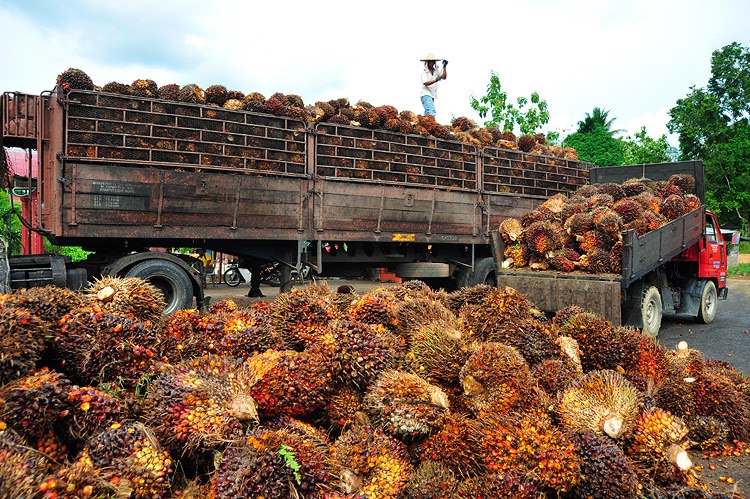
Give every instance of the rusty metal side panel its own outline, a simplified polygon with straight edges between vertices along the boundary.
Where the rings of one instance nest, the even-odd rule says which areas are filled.
[[[293,239],[298,238],[301,213],[306,212],[307,180],[298,178],[237,175],[206,173],[66,163],[62,217],[64,221],[62,237],[167,238],[262,239]]]
[[[546,199],[532,197],[528,197],[509,194],[490,193],[486,193],[482,196],[484,208],[484,226],[483,231],[486,232],[497,228],[502,221],[508,218],[516,218],[520,219],[524,214],[537,208]]]

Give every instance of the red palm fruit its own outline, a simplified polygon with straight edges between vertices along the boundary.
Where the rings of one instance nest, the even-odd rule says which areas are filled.
[[[684,174],[675,174],[670,177],[667,182],[672,185],[678,187],[683,195],[693,194],[695,191],[695,187],[696,181],[694,175]]]
[[[685,205],[681,195],[677,194],[672,194],[665,198],[661,205],[661,214],[669,221],[674,220],[682,216],[685,212]]]
[[[533,223],[526,228],[525,233],[525,237],[526,243],[529,249],[538,255],[543,256],[548,252],[560,248],[560,241],[558,234],[561,229],[559,226],[547,221],[540,221]]]
[[[529,152],[536,143],[536,142],[533,136],[528,134],[522,134],[518,139],[518,147],[521,151],[525,152]]]
[[[613,205],[612,209],[622,217],[624,223],[626,224],[633,221],[641,214],[644,209],[644,207],[633,198],[625,198],[619,200]]]
[[[454,313],[458,313],[463,306],[469,304],[474,304],[474,305],[483,303],[487,295],[494,291],[495,288],[483,283],[481,283],[474,286],[460,288],[448,294],[447,303],[449,307]]]
[[[634,230],[637,237],[641,237],[650,231],[648,223],[643,217],[637,219],[630,222],[625,225],[625,230],[627,231]]]
[[[609,194],[603,192],[599,192],[589,197],[587,201],[587,209],[592,210],[604,207],[609,208],[614,205],[614,198]]]
[[[656,181],[656,194],[663,199],[665,199],[670,196],[675,196],[682,197],[683,195],[682,189],[678,186],[668,181]]]
[[[626,193],[621,184],[615,183],[601,183],[603,184],[598,184],[599,188],[602,193],[609,194],[613,199],[615,203],[622,199],[626,197]]]
[[[622,185],[624,191],[627,197],[636,196],[646,191],[646,186],[645,182],[641,179],[633,178],[625,181]]]
[[[273,307],[271,313],[271,322],[273,329],[285,339],[286,343],[294,347],[303,347],[317,335],[323,331],[331,320],[336,320],[342,318],[342,314],[336,305],[331,302],[330,298],[312,295],[296,288],[282,294],[273,301]]]
[[[345,386],[335,389],[328,398],[324,410],[331,428],[337,432],[345,431],[363,420],[364,410],[363,402],[364,394],[357,387],[351,386]]]
[[[95,86],[91,78],[82,70],[74,68],[69,68],[57,76],[57,83],[64,91],[77,90],[85,90],[89,91],[94,90]]]
[[[180,90],[180,86],[174,83],[166,84],[159,87],[157,93],[158,98],[165,100],[177,101],[179,94]]]
[[[581,376],[575,365],[570,359],[561,357],[544,359],[540,362],[532,366],[531,371],[532,376],[536,379],[540,387],[549,395],[554,398],[563,392],[571,382]]]
[[[714,416],[727,424],[730,436],[734,439],[745,441],[750,437],[750,407],[741,392],[730,378],[714,370],[708,369],[698,376],[691,385],[696,414],[700,416]]]
[[[521,223],[524,228],[528,228],[531,224],[545,220],[545,214],[537,209],[538,210],[533,210],[529,212],[524,213],[521,218]]]
[[[515,245],[507,246],[504,252],[505,259],[502,263],[502,268],[520,268],[525,266],[529,263],[526,256],[529,250],[525,244],[517,244]]]
[[[500,223],[499,228],[501,236],[507,245],[513,244],[521,240],[524,231],[520,221],[515,218],[507,218]]]
[[[459,483],[453,472],[442,464],[428,461],[420,463],[412,475],[403,494],[403,497],[413,499],[437,499],[449,497],[454,497]]]
[[[577,449],[577,454],[582,458],[581,469],[581,481],[575,485],[571,492],[573,497],[595,497],[603,499],[617,499],[625,497],[640,497],[640,479],[633,470],[633,464],[618,445],[607,438],[593,433],[580,433],[573,438],[573,442]]]
[[[587,253],[595,249],[603,249],[606,244],[606,238],[601,231],[595,229],[588,231],[582,235],[577,236],[579,247],[583,253]]]
[[[150,321],[156,323],[161,320],[166,304],[163,293],[156,287],[144,280],[134,277],[123,278],[119,277],[104,277],[95,281],[86,291],[87,296],[91,302],[96,304],[106,312],[115,315],[121,315],[138,322]]]
[[[688,426],[689,426],[688,437],[692,443],[697,444],[697,448],[704,451],[711,450],[718,450],[722,449],[729,436],[729,430],[727,424],[720,419],[712,416],[698,416],[690,418]]]
[[[154,80],[148,79],[135,79],[131,85],[134,95],[145,97],[154,98],[158,97],[158,86]]]
[[[668,411],[654,407],[645,410],[639,415],[631,432],[626,441],[625,447],[629,455],[639,461],[649,462],[654,459],[661,459],[666,458],[682,469],[689,469],[693,464],[681,444],[688,434],[688,427],[681,418],[675,416]]]
[[[15,307],[26,310],[38,318],[45,331],[39,331],[45,340],[50,339],[54,329],[64,315],[84,304],[85,296],[70,289],[49,285],[25,289],[14,290],[12,294],[0,295],[0,306],[6,310]],[[27,328],[36,327],[31,323],[27,324],[19,323]]]
[[[72,386],[67,394],[68,410],[64,420],[67,427],[69,437],[80,443],[84,442],[93,436],[103,431],[110,426],[113,422],[125,420],[130,416],[130,410],[125,402],[99,389],[89,386],[80,387]]]
[[[622,263],[623,259],[622,248],[622,241],[620,240],[615,242],[609,252],[609,262],[608,268],[611,273],[622,274]]]
[[[597,184],[587,184],[578,188],[574,193],[574,195],[580,196],[586,199],[587,203],[589,198],[602,192]]]
[[[694,210],[698,208],[703,204],[699,197],[693,194],[686,194],[683,198],[686,213]]]
[[[556,270],[567,273],[575,270],[575,266],[574,262],[569,259],[561,253],[558,252],[549,258],[550,266]]]
[[[596,228],[605,236],[608,241],[617,241],[622,239],[622,232],[624,225],[622,217],[617,212],[610,210],[608,210],[600,215],[596,220]]]
[[[567,218],[563,226],[566,232],[571,235],[583,235],[590,230],[594,229],[594,223],[592,215],[587,212],[585,213],[577,213]]]
[[[658,388],[667,377],[669,366],[666,349],[656,341],[653,337],[643,334],[641,330],[629,327],[619,327],[624,355],[621,363],[624,370],[624,376],[643,392],[649,393],[649,387]]]
[[[526,318],[505,321],[500,323],[495,327],[484,332],[483,341],[502,343],[516,348],[526,360],[528,364],[532,365],[544,359],[558,357],[560,348],[556,345],[557,332],[548,321],[535,318]]]
[[[609,250],[598,248],[594,248],[585,255],[583,255],[579,261],[579,266],[591,273],[596,274],[613,273],[610,264]]]
[[[394,295],[386,293],[378,293],[370,292],[363,295],[358,299],[351,303],[346,312],[346,316],[350,320],[362,322],[373,325],[382,325],[392,329],[395,325],[395,318],[394,314],[398,301]]]
[[[482,468],[480,457],[476,451],[473,437],[476,433],[476,421],[464,415],[452,413],[447,415],[442,428],[414,446],[413,453],[416,460],[423,462],[436,462],[446,467],[459,476],[463,477],[476,476]]]
[[[460,313],[462,332],[467,339],[475,338],[483,341],[494,331],[500,328],[506,321],[527,319],[531,318],[531,305],[526,297],[513,288],[506,287],[502,289],[492,289],[480,304],[467,304],[461,308]]]
[[[603,369],[615,369],[623,362],[624,354],[620,331],[612,327],[610,323],[594,313],[582,312],[569,316],[564,322],[559,324],[559,335],[564,336],[569,336],[577,341],[581,350],[581,360],[584,371]]]
[[[46,338],[49,334],[44,321],[32,312],[24,308],[13,306],[0,306],[0,349],[3,353],[0,357],[0,386],[27,375],[34,371],[37,363],[41,358],[45,348]]]
[[[408,339],[421,327],[431,325],[449,327],[457,327],[457,317],[448,307],[444,302],[431,295],[425,295],[402,301],[397,304],[394,310],[395,324],[395,332],[402,337]]]
[[[629,198],[637,202],[642,206],[643,210],[649,211],[655,214],[659,214],[661,210],[661,199],[656,196],[649,191],[645,191],[635,196]]]
[[[544,495],[533,481],[516,473],[503,474],[499,473],[485,473],[480,476],[467,479],[459,484],[455,497],[462,499],[477,498],[495,498],[536,499]]]

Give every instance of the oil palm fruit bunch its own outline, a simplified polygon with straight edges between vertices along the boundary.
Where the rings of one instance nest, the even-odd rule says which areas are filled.
[[[544,359],[558,357],[560,349],[555,342],[557,338],[556,332],[549,323],[534,318],[510,320],[500,323],[498,327],[487,330],[483,337],[485,341],[502,343],[516,348],[530,366]]]
[[[179,100],[180,86],[174,83],[169,83],[171,84],[166,84],[159,87],[157,92],[158,98],[166,100],[175,101]]]
[[[245,366],[257,380],[246,393],[257,403],[257,409],[261,419],[283,415],[295,417],[303,417],[311,415],[325,406],[326,401],[333,388],[333,381],[329,367],[321,355],[305,352],[268,350],[268,351],[254,355],[245,361]]]
[[[559,271],[568,273],[573,272],[576,268],[575,262],[566,256],[563,252],[558,250],[559,251],[553,251],[548,257],[549,263],[552,268]]]
[[[639,461],[647,462],[655,458],[659,459],[666,458],[684,471],[692,466],[692,462],[682,445],[688,434],[688,427],[681,418],[675,416],[668,411],[654,407],[645,410],[639,415],[632,430],[626,439],[625,447],[629,455]]]
[[[330,447],[334,475],[340,479],[338,486],[344,494],[357,494],[369,499],[397,498],[406,488],[413,471],[405,444],[386,433],[381,429],[368,426],[356,426],[342,434]]]
[[[624,227],[623,219],[618,213],[613,210],[607,209],[597,217],[594,217],[596,226],[597,229],[603,234],[607,241],[611,243],[622,239],[621,233]]]
[[[568,201],[567,195],[560,193],[552,196],[541,204],[538,209],[546,214],[551,219],[559,219]]]
[[[14,380],[25,376],[33,372],[45,349],[45,339],[50,333],[42,319],[27,309],[10,305],[0,307],[0,349],[3,353],[0,357],[0,386]]]
[[[502,263],[502,268],[520,268],[528,265],[527,255],[529,252],[528,247],[524,244],[508,245],[504,252],[505,259]]]
[[[507,246],[521,241],[524,231],[520,221],[515,218],[506,218],[499,226],[501,236],[506,244]]]
[[[730,438],[745,441],[750,437],[750,408],[744,395],[731,378],[715,370],[707,369],[695,379],[691,386],[695,409],[695,414],[699,416],[712,416],[724,421],[729,429]]]
[[[131,85],[134,95],[144,97],[154,98],[158,97],[158,86],[154,80],[148,79],[135,79]]]
[[[462,329],[468,339],[474,338],[483,340],[507,321],[527,319],[531,318],[531,305],[524,295],[513,288],[507,287],[500,289],[492,289],[480,304],[468,304],[460,309],[460,315]]]
[[[386,292],[380,293],[374,291],[366,293],[351,303],[346,312],[346,317],[350,320],[362,322],[373,325],[382,325],[390,329],[395,328],[395,310],[398,304],[397,298],[392,294]]]
[[[112,93],[123,95],[134,95],[134,90],[130,85],[114,81],[113,81],[106,84],[102,87],[102,91]]]
[[[640,329],[624,326],[619,328],[624,354],[622,364],[625,377],[644,393],[648,392],[650,386],[658,388],[667,376],[668,372],[667,350],[652,337],[642,333]]]
[[[85,469],[111,483],[126,485],[130,488],[134,499],[163,498],[170,496],[171,478],[173,471],[173,462],[168,452],[163,450],[150,429],[139,422],[126,422],[122,423],[113,423],[108,429],[89,440],[76,460]]]
[[[578,246],[582,253],[588,253],[595,249],[604,250],[607,246],[607,238],[600,230],[594,229],[588,231],[581,235],[577,235],[576,238]]]
[[[475,439],[477,421],[465,415],[451,412],[447,415],[441,429],[427,437],[413,446],[412,453],[416,461],[425,462],[433,462],[441,464],[460,477],[467,477],[479,475],[483,469],[483,465],[481,461],[481,456],[477,453]]]
[[[638,218],[645,209],[642,204],[637,201],[633,198],[629,197],[616,201],[612,208],[617,213],[621,216],[624,224],[629,223]]]
[[[690,419],[688,423],[688,434],[691,444],[696,444],[699,449],[703,451],[721,449],[728,438],[729,434],[729,430],[726,423],[718,418],[711,416],[698,416]]]
[[[460,382],[469,407],[475,414],[492,413],[500,413],[524,408],[533,403],[534,385],[527,362],[516,348],[500,343],[480,343],[474,350],[460,372]]]
[[[96,304],[65,315],[61,321],[59,335],[53,340],[53,349],[60,363],[60,369],[78,384],[95,385],[101,382],[117,382],[127,389],[135,387],[143,376],[155,372],[155,361],[160,357],[161,343],[158,328],[149,321],[137,322],[127,317],[115,315],[105,312]]]
[[[67,288],[62,288],[55,286],[44,286],[15,290],[12,294],[0,295],[0,307],[5,308],[16,307],[28,310],[43,322],[46,331],[45,336],[50,336],[60,319],[67,313],[81,306],[85,300],[84,296],[77,292]]]
[[[107,313],[124,316],[139,322],[150,321],[155,324],[160,321],[166,305],[163,294],[157,287],[142,279],[134,277],[104,277],[94,281],[86,291],[86,297],[90,302],[98,304]]]
[[[692,194],[695,192],[696,181],[694,176],[689,174],[674,174],[668,179],[667,183],[678,187],[683,195]]]
[[[412,475],[402,495],[406,499],[439,499],[455,497],[459,482],[452,471],[442,464],[434,462],[426,461],[419,464]]]
[[[589,210],[593,210],[605,208],[611,208],[614,204],[614,198],[609,194],[599,191],[601,192],[596,193],[589,197],[586,203]]]
[[[228,98],[228,92],[226,86],[215,84],[210,86],[205,89],[205,99],[207,104],[213,104],[220,107],[223,107]]]
[[[685,209],[685,213],[692,211],[699,208],[702,204],[701,200],[696,195],[692,194],[686,194],[683,198]]]
[[[352,385],[345,385],[347,386],[336,387],[328,398],[324,410],[329,424],[332,430],[339,433],[348,429],[355,424],[360,423],[366,418],[364,411],[363,401],[364,395],[360,389]]]
[[[563,227],[567,234],[574,236],[582,236],[595,228],[592,215],[588,212],[583,213],[577,213],[572,215],[568,218],[566,220]]]
[[[665,198],[661,205],[660,212],[669,221],[674,220],[682,216],[686,212],[684,200],[680,194],[672,194]]]
[[[532,413],[522,415],[493,416],[481,419],[478,426],[477,444],[487,470],[494,473],[505,474],[515,473],[532,477],[535,484],[542,489],[560,493],[570,490],[580,479],[581,458],[576,454],[576,447],[565,433],[553,425],[549,419]]]
[[[633,196],[629,198],[637,202],[642,206],[643,210],[648,211],[654,214],[659,214],[661,211],[661,206],[662,200],[651,192],[647,190],[637,195]]]
[[[33,444],[40,439],[59,421],[65,416],[68,406],[66,398],[71,385],[70,381],[58,372],[45,368],[29,376],[11,382],[0,388],[0,421],[23,436]]]
[[[195,84],[188,84],[181,87],[177,95],[177,100],[181,102],[195,104],[205,104],[205,93],[202,88]]]
[[[132,491],[128,485],[115,485],[97,474],[91,472],[90,468],[81,462],[64,463],[38,485],[38,490],[41,495],[33,497],[74,499],[99,498],[119,498],[127,495],[132,497]],[[115,482],[120,481],[115,478]]]
[[[431,295],[425,295],[412,297],[408,296],[403,300],[398,302],[394,310],[395,326],[395,332],[408,340],[416,330],[423,326],[430,325],[441,325],[445,327],[457,327],[457,318],[444,302]]]
[[[560,240],[558,236],[561,229],[559,225],[546,221],[541,221],[533,223],[526,228],[525,233],[525,240],[528,247],[531,251],[538,255],[543,256],[549,251],[559,249],[560,245]]]
[[[626,193],[621,184],[615,183],[609,182],[611,183],[604,183],[598,184],[601,192],[610,195],[615,203],[622,199],[626,197]]]
[[[689,344],[685,341],[680,341],[674,350],[667,350],[667,359],[669,363],[670,372],[683,377],[695,378],[703,374],[707,365],[702,353],[696,349],[690,348]]]
[[[614,243],[609,251],[608,255],[609,263],[608,268],[609,272],[617,274],[622,274],[623,251],[622,242],[621,240]]]
[[[240,99],[232,99],[228,98],[222,107],[226,109],[235,110],[242,110],[244,107],[244,101]]]
[[[472,120],[466,117],[458,117],[453,119],[452,126],[458,131],[465,131],[463,132],[469,131],[477,127],[476,123]]]
[[[145,422],[154,428],[160,441],[177,454],[214,449],[224,443],[238,438],[242,435],[244,422],[256,420],[258,416],[254,400],[247,392],[255,380],[254,375],[238,360],[219,357],[202,357],[168,367],[153,379],[142,406]]]
[[[308,293],[295,288],[288,292],[282,294],[274,300],[271,312],[271,322],[273,329],[285,339],[286,343],[294,347],[304,348],[314,337],[322,332],[331,320],[342,319],[342,314],[336,305],[332,304],[331,299]]]
[[[670,196],[674,195],[682,198],[683,194],[682,189],[678,186],[668,181],[660,180],[661,181],[656,181],[655,186],[654,194],[657,195],[663,199],[665,199]]]
[[[631,178],[622,183],[623,190],[624,190],[627,197],[631,197],[636,196],[646,191],[647,191],[647,185],[645,181],[647,179]]]
[[[56,84],[61,87],[64,91],[77,90],[85,90],[90,91],[95,89],[95,86],[90,76],[80,69],[70,68],[60,73],[57,77]]]
[[[526,152],[530,152],[536,143],[536,141],[532,135],[526,134],[522,134],[518,139],[517,144],[518,142],[518,147],[521,151]]]
[[[588,372],[582,377],[573,381],[563,393],[557,408],[562,426],[568,430],[576,432],[591,432],[617,439],[633,429],[639,413],[640,393],[623,375],[611,370],[597,370]]]
[[[388,433],[406,442],[425,437],[440,428],[449,410],[448,396],[437,386],[429,383],[415,374],[399,370],[390,370],[382,373],[374,384],[370,386],[363,401],[366,411],[374,425],[383,429]]]
[[[454,383],[458,380],[460,371],[468,358],[469,354],[468,347],[462,333],[458,328],[440,324],[429,324],[418,328],[411,338],[409,351],[406,357],[407,365],[416,373],[425,379],[431,382]]]
[[[633,464],[619,446],[606,437],[588,432],[576,434],[572,440],[576,448],[576,452],[581,458],[581,479],[570,491],[570,498],[581,499],[595,497],[603,499],[615,499],[640,497],[639,477],[633,470]]]
[[[727,362],[714,359],[708,359],[705,363],[705,368],[710,372],[725,377],[733,383],[743,398],[750,403],[750,375],[745,374]]]
[[[74,385],[69,390],[67,394],[68,409],[63,421],[63,426],[67,428],[68,437],[73,439],[77,442],[83,442],[107,429],[114,422],[125,420],[131,416],[128,404],[124,401],[104,391],[92,386],[85,386],[81,387]]]
[[[565,357],[544,359],[531,367],[531,373],[541,389],[551,396],[555,398],[565,390],[567,386],[581,375],[576,368],[575,363]]]
[[[516,473],[503,474],[497,473],[487,473],[477,477],[472,477],[461,482],[458,487],[455,496],[449,496],[460,499],[505,497],[519,499],[537,499],[544,496],[543,492],[528,478],[521,476]]]
[[[472,286],[463,287],[449,293],[447,297],[446,302],[449,307],[454,313],[458,314],[463,306],[469,304],[477,305],[483,303],[487,295],[492,292],[495,288],[485,283],[482,283]]]
[[[657,390],[652,394],[654,402],[657,406],[666,410],[689,421],[697,416],[693,392],[693,385],[695,378],[690,377],[683,373],[669,371],[667,375],[662,381]]]
[[[306,351],[320,357],[327,365],[336,383],[349,384],[364,389],[374,382],[383,371],[397,367],[402,359],[402,341],[390,332],[384,329],[382,325],[375,326],[361,322],[344,320],[332,323],[330,328],[316,338]]]
[[[569,336],[577,341],[582,352],[581,360],[584,371],[604,369],[614,369],[623,363],[624,354],[620,331],[612,327],[611,323],[597,315],[589,312],[583,312],[569,316],[559,327],[559,335],[564,336]]]
[[[47,477],[55,472],[56,464],[52,459],[40,452],[28,446],[27,442],[17,433],[10,429],[2,428],[0,432],[0,497],[9,498],[41,497],[46,490]]]
[[[574,195],[580,196],[587,199],[597,194],[601,193],[601,189],[599,188],[598,184],[587,184],[579,187],[574,193]]]

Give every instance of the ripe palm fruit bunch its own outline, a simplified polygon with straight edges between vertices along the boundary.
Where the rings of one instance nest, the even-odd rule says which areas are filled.
[[[244,100],[240,99],[236,99],[228,98],[222,107],[226,109],[235,110],[242,110],[244,107]]]
[[[574,271],[576,267],[574,261],[570,260],[565,254],[560,251],[554,251],[552,256],[548,258],[550,265],[553,269],[563,272],[570,272]]]
[[[540,205],[538,209],[548,214],[549,217],[552,218],[559,219],[568,201],[567,195],[561,193],[554,195],[545,201]]]
[[[516,348],[530,365],[535,364],[546,358],[554,358],[559,356],[560,348],[556,344],[556,332],[548,322],[539,320],[535,318],[526,318],[501,322],[497,327],[487,331],[483,337],[484,341],[502,343]]]
[[[40,439],[64,416],[68,406],[66,397],[71,385],[69,380],[59,373],[44,368],[34,374],[11,382],[0,388],[0,421],[25,437],[33,444]]]
[[[43,321],[45,328],[53,329],[64,315],[82,305],[86,299],[81,294],[70,289],[50,285],[16,290],[12,294],[0,295],[0,307],[5,308],[16,307],[28,310]]]
[[[530,152],[532,148],[536,145],[536,141],[532,135],[524,134],[519,137],[517,141],[518,147],[521,151],[526,152]]]
[[[201,336],[205,333],[203,315],[196,309],[184,309],[177,311],[163,319],[161,328],[163,340],[165,344],[165,355],[170,363],[174,363],[200,356],[203,344]]]
[[[622,183],[622,187],[627,197],[631,197],[636,196],[646,191],[647,191],[647,179],[643,178],[633,178],[629,179]]]
[[[533,223],[542,221],[546,220],[545,214],[538,210],[533,210],[523,214],[520,219],[522,227],[527,228]]]
[[[303,417],[311,415],[324,406],[328,396],[333,388],[333,381],[329,367],[321,355],[305,352],[268,350],[268,351],[254,355],[245,361],[245,366],[257,381],[246,392],[257,404],[258,413],[262,419],[283,415],[295,417]]]
[[[180,86],[174,83],[166,84],[159,87],[157,92],[158,98],[166,100],[175,101],[179,100]]]
[[[407,365],[416,373],[430,382],[455,383],[458,379],[460,371],[469,356],[469,352],[466,343],[460,330],[454,327],[438,324],[430,324],[421,327],[411,336],[410,348],[406,358]]]
[[[156,287],[145,280],[135,277],[104,277],[94,281],[86,291],[87,298],[92,302],[97,304],[106,312],[115,315],[121,315],[138,322],[150,321],[157,324],[161,319],[166,305],[163,293]]]
[[[39,494],[46,488],[47,477],[55,471],[56,465],[54,461],[40,452],[28,446],[28,444],[19,434],[12,430],[3,428],[0,432],[0,497],[9,498],[43,497]]]
[[[600,230],[594,229],[588,231],[581,235],[577,235],[576,238],[579,248],[583,253],[587,253],[595,249],[604,249],[607,245],[607,238]]]
[[[685,204],[681,195],[677,194],[672,194],[665,198],[661,205],[660,212],[668,221],[674,220],[682,216],[685,212]]]
[[[205,104],[205,93],[202,88],[195,84],[188,84],[181,87],[177,95],[177,100],[181,102],[195,104]]]
[[[607,194],[612,196],[614,203],[626,197],[626,193],[621,184],[617,183],[602,183],[598,184],[600,192]]]
[[[459,378],[469,407],[475,414],[492,413],[501,413],[526,407],[533,403],[534,383],[528,364],[522,355],[513,347],[500,343],[490,343],[479,343],[461,370]]]
[[[583,268],[590,273],[597,274],[612,273],[613,271],[610,265],[610,251],[605,249],[598,248],[593,248],[579,259],[579,266]]]
[[[81,461],[70,463],[65,463],[47,476],[38,486],[38,492],[44,494],[37,497],[50,498],[83,499],[92,497],[97,498],[112,498],[121,497],[125,494],[131,494],[130,488],[126,485],[118,487],[96,473],[92,473],[90,468]],[[15,497],[28,497],[26,496],[11,496]]]
[[[650,385],[656,387],[660,386],[668,374],[668,364],[665,348],[657,342],[655,338],[642,333],[639,329],[628,327],[619,327],[624,355],[622,362],[625,377],[644,393],[648,391]]]
[[[637,201],[633,198],[626,198],[618,200],[613,206],[612,209],[622,217],[624,223],[626,224],[638,218],[645,208]]]
[[[113,93],[123,95],[133,95],[134,93],[133,88],[129,85],[114,81],[105,84],[102,88],[103,92]]]
[[[135,387],[144,376],[155,371],[155,362],[160,356],[161,340],[158,333],[158,328],[149,321],[136,322],[126,317],[109,314],[95,305],[91,307],[84,307],[73,313],[65,315],[61,321],[59,335],[54,339],[53,349],[61,364],[59,368],[78,384],[87,385],[95,385],[101,382],[117,382],[127,389]]]
[[[457,327],[457,318],[444,302],[437,297],[428,295],[418,296],[412,297],[408,296],[397,304],[394,310],[395,326],[395,332],[402,337],[409,339],[416,330],[423,326],[434,325],[440,325],[446,327]]]
[[[173,462],[168,452],[163,450],[150,429],[139,422],[126,422],[124,423],[113,423],[108,429],[89,440],[79,455],[77,461],[85,470],[110,482],[129,487],[134,499],[163,498],[170,496],[171,478],[173,471]]]
[[[667,351],[667,359],[669,363],[670,372],[682,377],[686,377],[695,378],[702,375],[706,369],[706,361],[700,351],[696,349],[690,348],[686,341],[680,341],[674,350]]]
[[[713,416],[698,416],[690,419],[688,426],[689,428],[688,436],[692,444],[696,444],[699,449],[704,451],[709,450],[718,450],[722,448],[729,435],[729,430],[725,422]]]
[[[334,475],[340,478],[339,487],[343,493],[371,499],[396,498],[406,489],[413,470],[405,444],[386,433],[381,429],[368,426],[355,426],[340,436],[330,447]]]
[[[325,362],[335,382],[354,385],[364,389],[377,379],[381,372],[397,367],[402,359],[402,341],[380,326],[374,326],[361,322],[344,320],[332,323],[330,328],[315,339],[308,348],[306,352],[316,355]]]
[[[394,295],[389,293],[379,293],[373,292],[366,293],[351,303],[346,312],[346,316],[350,320],[362,322],[373,325],[382,325],[390,329],[395,328],[395,310],[399,302]]]
[[[524,233],[520,220],[513,218],[507,218],[500,223],[499,228],[501,236],[506,244],[507,246],[521,241]]]
[[[668,181],[655,181],[655,189],[652,189],[655,195],[659,196],[660,198],[664,199],[672,195],[675,195],[681,198],[683,195],[682,189],[676,185]]]
[[[153,379],[142,406],[145,422],[154,428],[160,441],[176,454],[192,453],[196,451],[211,450],[228,441],[239,438],[243,432],[243,422],[258,419],[254,400],[247,393],[255,376],[238,360],[219,357],[202,357],[168,367]]]
[[[213,104],[222,108],[228,97],[227,89],[224,85],[215,84],[210,86],[205,89],[205,100],[207,104]]]
[[[692,463],[686,451],[681,445],[688,434],[688,428],[684,421],[665,410],[654,407],[645,410],[639,415],[631,432],[626,439],[625,448],[630,456],[640,462],[649,462],[655,459],[665,458],[676,465],[681,469],[686,470],[692,467]]]
[[[531,374],[541,388],[549,395],[555,398],[564,391],[571,382],[581,376],[573,362],[565,357],[544,359],[531,367]]]
[[[419,464],[412,475],[402,495],[406,499],[440,499],[448,497],[454,497],[459,483],[452,471],[445,466],[436,462],[426,461]]]
[[[530,224],[525,231],[525,240],[527,245],[530,250],[538,255],[543,256],[549,251],[559,249],[560,245],[560,240],[557,234],[562,230],[559,225],[546,221],[540,221]]]
[[[617,439],[633,429],[639,413],[640,393],[635,386],[619,373],[611,370],[598,370],[588,372],[582,377],[574,381],[563,393],[557,408],[562,426],[568,430],[578,432],[591,432]]]
[[[623,362],[624,354],[620,331],[612,327],[611,323],[592,313],[582,312],[571,316],[559,326],[559,335],[564,336],[569,336],[577,341],[582,351],[581,360],[584,371],[604,369],[615,369]]]
[[[611,248],[608,255],[609,259],[609,263],[608,268],[609,272],[617,274],[622,274],[623,249],[621,240],[614,243]]]
[[[587,184],[580,187],[574,192],[573,196],[580,196],[584,198],[588,201],[588,198],[592,197],[593,195],[601,193],[601,191],[598,184]]]
[[[364,411],[363,401],[364,395],[357,387],[350,385],[335,388],[327,400],[324,410],[331,429],[339,433],[348,429],[357,423],[363,421]]]
[[[599,192],[589,197],[586,203],[588,210],[594,210],[604,208],[611,208],[614,204],[614,198],[609,194],[603,192]]]
[[[689,174],[675,174],[670,177],[667,182],[670,184],[678,187],[683,195],[692,194],[695,192],[696,181],[694,176]]]
[[[622,232],[624,225],[622,217],[616,212],[612,210],[606,210],[599,216],[594,216],[596,227],[604,236],[608,242],[612,243],[622,239]]]
[[[476,433],[476,420],[470,418],[465,415],[450,412],[445,419],[442,428],[415,445],[412,449],[414,460],[421,462],[433,462],[441,464],[459,476],[463,477],[476,476],[482,471],[483,466],[474,441]]]
[[[295,288],[279,296],[272,302],[271,321],[273,329],[285,339],[286,343],[294,347],[304,347],[326,328],[330,321],[341,319],[342,315],[337,306],[333,304],[329,298],[314,295]]]
[[[59,86],[66,92],[73,90],[85,90],[90,91],[95,89],[95,86],[91,78],[82,70],[74,68],[69,68],[57,76],[56,83]]]
[[[137,96],[145,97],[154,98],[158,97],[158,86],[154,80],[148,79],[137,79],[133,81],[131,86],[133,90],[133,94]]]
[[[114,422],[125,420],[131,415],[126,403],[120,399],[95,387],[89,386],[72,386],[67,394],[67,403],[69,408],[64,419],[64,425],[67,429],[68,436],[78,442],[84,442],[95,435],[105,430]]]
[[[544,493],[540,491],[536,484],[526,477],[521,476],[517,473],[502,474],[500,473],[486,473],[480,476],[467,479],[461,482],[458,487],[455,497],[462,499],[477,498],[501,498],[528,499],[537,499],[541,497],[545,497]]]
[[[466,117],[460,117],[453,119],[452,124],[453,128],[457,131],[461,131],[466,132],[477,128],[476,123],[472,120]]]
[[[705,363],[705,368],[710,372],[725,377],[733,383],[744,399],[750,403],[750,376],[743,373],[727,362],[714,359],[708,359]]]
[[[3,305],[0,309],[0,349],[3,353],[0,357],[0,386],[9,382],[27,375],[34,370],[37,363],[41,358],[45,348],[45,338],[49,333],[44,321],[28,310],[20,307]]]
[[[441,427],[449,410],[448,396],[437,386],[429,383],[415,374],[406,371],[390,370],[382,373],[374,384],[370,386],[363,400],[366,411],[374,425],[403,441],[411,441],[425,437]]]
[[[580,479],[581,458],[576,454],[576,448],[567,435],[553,425],[549,419],[535,414],[530,413],[523,415],[494,416],[481,419],[478,427],[477,444],[487,470],[494,473],[505,474],[515,473],[532,477],[535,484],[541,488],[560,493],[570,490]]]
[[[729,429],[730,436],[734,439],[745,441],[750,437],[750,407],[740,388],[736,386],[732,379],[714,370],[708,369],[698,376],[691,385],[693,398],[695,406],[695,414],[699,416],[712,416],[724,421]]]
[[[699,197],[693,194],[686,194],[683,198],[685,209],[685,213],[692,211],[699,208],[702,204],[702,203]]]
[[[595,497],[603,499],[615,499],[635,497],[640,497],[639,479],[637,474],[633,471],[633,464],[620,447],[608,438],[589,432],[576,434],[572,440],[576,448],[576,452],[581,458],[581,480],[571,489],[571,498],[584,498]]]
[[[459,310],[460,323],[467,339],[475,338],[483,341],[494,331],[501,328],[503,324],[509,321],[527,319],[531,318],[531,305],[525,296],[514,289],[506,286],[502,289],[493,288],[484,297],[483,302],[476,304],[468,303]]]
[[[655,214],[659,214],[661,210],[661,204],[662,200],[651,192],[649,191],[645,191],[637,195],[629,198],[637,202],[642,206],[643,210],[649,211]]]
[[[526,257],[529,251],[527,246],[524,244],[514,244],[506,247],[504,253],[505,260],[502,263],[502,268],[520,268],[525,266],[529,263]]]
[[[573,236],[582,236],[594,229],[595,226],[592,215],[588,212],[580,213],[574,214],[565,220],[563,227],[566,233]]]
[[[465,305],[477,305],[483,303],[487,295],[492,292],[495,288],[484,283],[481,283],[470,287],[463,287],[449,293],[446,302],[451,310],[455,313],[459,313],[461,308]]]

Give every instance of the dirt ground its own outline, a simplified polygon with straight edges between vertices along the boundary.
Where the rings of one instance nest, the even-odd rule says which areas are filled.
[[[739,263],[750,263],[750,253],[742,253],[740,254],[739,255]]]

